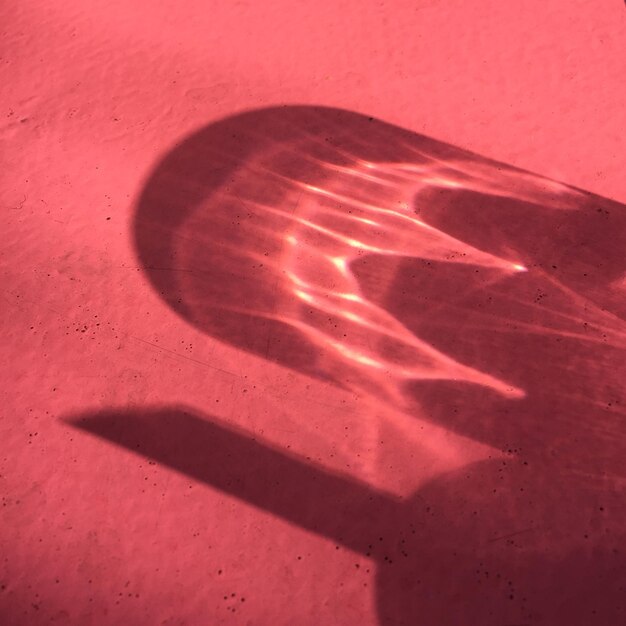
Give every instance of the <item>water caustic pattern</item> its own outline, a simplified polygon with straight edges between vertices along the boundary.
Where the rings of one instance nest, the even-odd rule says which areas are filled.
[[[268,259],[255,250],[246,251],[251,261],[268,264],[275,274],[275,289],[281,293],[274,311],[254,310],[250,312],[290,325],[319,349],[318,353],[334,376],[345,384],[355,380],[385,390],[391,398],[400,398],[400,384],[406,379],[458,379],[489,386],[506,396],[519,397],[523,392],[493,377],[457,362],[418,338],[394,317],[368,299],[351,270],[351,263],[365,254],[414,257],[486,266],[508,273],[519,271],[524,267],[477,250],[416,218],[410,203],[395,198],[410,198],[425,185],[453,183],[448,179],[429,179],[427,172],[389,165],[359,164],[351,169],[319,164],[327,170],[325,189],[296,180],[281,181],[286,188],[286,199],[296,202],[292,209],[266,205],[238,194],[236,187],[222,193],[221,198],[243,203],[253,227],[257,217],[270,225],[258,226],[262,238],[275,237],[282,251],[273,259]],[[370,200],[360,199],[364,188]]]
[[[624,348],[623,299],[623,212],[611,210],[611,203],[551,180],[503,165],[355,113],[312,107],[285,107],[242,114],[207,127],[181,143],[155,169],[141,197],[135,223],[135,238],[140,259],[153,285],[176,311],[213,337],[385,404],[385,414],[411,431],[415,409],[434,387],[421,387],[416,395],[416,385],[436,381],[459,385],[471,396],[470,385],[515,403],[526,397],[536,383],[537,359],[524,350],[529,338],[539,335]],[[542,373],[543,392],[561,378]],[[565,368],[583,353],[561,352]],[[506,345],[506,335],[515,335],[517,346]]]
[[[275,138],[254,127],[241,137],[233,135],[231,149],[211,156],[228,167],[242,141],[257,150],[233,163],[228,175],[207,190],[206,197],[195,197],[168,249],[176,267],[166,268],[149,267],[150,271],[174,272],[183,297],[175,304],[200,325],[211,324],[208,318],[218,309],[229,315],[252,316],[296,330],[314,349],[316,366],[337,382],[362,394],[375,389],[400,407],[404,405],[402,389],[406,380],[451,380],[483,385],[508,398],[522,398],[525,390],[489,372],[465,364],[431,345],[365,294],[351,266],[363,257],[413,258],[489,269],[489,281],[512,280],[527,269],[514,254],[495,255],[428,223],[428,192],[440,190],[472,191],[497,197],[543,203],[547,210],[572,210],[581,194],[560,184],[521,172],[507,172],[492,165],[417,148],[403,139],[395,147],[404,161],[367,160],[359,156],[372,150],[368,137],[339,137],[338,145],[332,145],[303,125],[295,127],[287,116],[280,129],[289,139]],[[268,330],[264,356],[271,356],[274,335]],[[140,212],[141,226],[150,228],[151,215]],[[183,191],[188,182],[181,170],[179,183]]]

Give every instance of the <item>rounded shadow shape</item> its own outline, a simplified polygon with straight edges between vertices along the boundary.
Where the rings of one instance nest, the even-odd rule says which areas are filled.
[[[409,404],[415,400],[421,415],[461,433],[500,448],[544,451],[557,448],[598,472],[623,472],[624,429],[620,421],[620,382],[626,378],[624,348],[626,213],[623,206],[361,114],[325,107],[285,106],[245,112],[211,124],[181,141],[159,162],[142,191],[134,221],[134,237],[139,259],[149,281],[170,307],[209,336],[302,373],[376,392],[387,374],[373,376],[355,358],[352,369],[334,367],[328,346],[351,333],[357,338],[350,348],[375,345],[370,353],[390,367],[424,356],[412,347],[407,357],[406,345],[416,339],[463,364],[523,389],[526,399],[513,401],[453,375],[418,377],[401,385]],[[350,257],[350,268],[368,306],[362,326],[345,321],[345,313],[362,315],[362,310],[337,308],[337,275],[317,271],[333,253],[337,262],[355,251],[350,229],[388,248],[383,255],[367,247]],[[410,201],[410,214],[436,233],[435,243],[396,229],[386,238],[354,226],[355,215],[375,217],[385,228],[398,201]],[[370,327],[379,322],[402,324],[404,345],[381,342]],[[305,231],[308,246],[299,258],[289,246]],[[506,273],[502,259],[522,264],[528,272]],[[300,289],[297,280],[310,281],[314,275],[317,291]],[[434,249],[443,242],[452,246],[450,255]],[[412,178],[418,194],[408,198]],[[311,198],[319,205],[311,218]]]

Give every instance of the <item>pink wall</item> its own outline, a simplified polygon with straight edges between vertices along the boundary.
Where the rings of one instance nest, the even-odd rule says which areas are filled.
[[[626,8],[617,0],[329,2],[149,2],[25,0],[0,7],[1,394],[0,427],[0,625],[227,624],[413,624],[436,625],[571,624],[607,626],[626,622],[624,364],[625,145]],[[232,241],[240,247],[239,230],[202,221],[197,212],[181,225],[149,212],[147,223],[137,219],[142,197],[177,211],[194,195],[184,185],[193,171],[202,190],[195,203],[232,196],[309,216],[292,187],[281,191],[253,168],[245,143],[257,161],[288,178],[293,170],[356,203],[374,202],[369,184],[309,174],[302,151],[316,159],[369,158],[394,189],[374,198],[387,207],[418,189],[398,183],[397,163],[444,163],[408,177],[434,208],[422,218],[438,232],[436,241],[398,229],[368,267],[355,257],[352,276],[369,295],[364,306],[329,313],[364,316],[358,346],[371,346],[373,320],[400,331],[416,380],[408,409],[387,385],[403,357],[389,348],[384,373],[372,374],[367,363],[325,357],[332,333],[309,321],[306,347],[286,335],[280,357],[247,345],[268,327],[251,325],[244,341],[236,332],[245,322],[219,328],[205,319],[207,294],[226,298],[231,266],[220,267],[219,283],[186,281],[188,273],[216,267],[208,247]],[[241,112],[282,105],[319,105],[374,117],[371,134],[353,115],[294,140],[261,114],[254,126],[224,120]],[[152,243],[172,234],[143,235],[165,226],[175,232],[172,256],[161,259]],[[304,314],[286,297],[271,311],[300,322]],[[269,256],[266,280],[284,279],[284,256]],[[317,155],[323,129],[347,142]],[[164,157],[179,154],[186,168],[154,170]],[[200,168],[190,147],[200,132],[203,144]],[[269,151],[286,147],[297,155],[282,162]],[[318,267],[303,252],[290,268]],[[529,270],[504,279],[506,261]],[[452,271],[449,255],[475,255]],[[234,176],[213,184],[212,173],[222,167]],[[421,263],[442,264],[432,281]],[[182,271],[181,279],[160,281],[160,272]],[[256,278],[239,295],[248,307]],[[507,396],[494,380],[524,392]],[[269,241],[285,224],[269,221]],[[448,182],[423,183],[435,171]],[[313,128],[296,116],[298,134]],[[476,284],[473,262],[485,272]],[[153,257],[142,256],[142,235]],[[322,287],[324,272],[311,272]]]

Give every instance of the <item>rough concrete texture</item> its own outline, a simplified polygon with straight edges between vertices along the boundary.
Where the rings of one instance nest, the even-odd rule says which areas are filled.
[[[626,622],[625,238],[626,8],[620,0],[555,0],[237,1],[24,0],[0,6],[0,327],[0,625],[230,625],[617,626]]]

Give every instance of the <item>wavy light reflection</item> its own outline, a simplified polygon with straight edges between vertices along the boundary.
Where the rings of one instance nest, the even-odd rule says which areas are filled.
[[[345,443],[346,458],[380,452],[381,424],[392,425],[409,439],[434,474],[487,456],[515,440],[563,443],[562,436],[583,409],[563,405],[573,397],[571,388],[585,386],[589,403],[603,395],[597,372],[614,371],[615,352],[626,345],[623,319],[623,268],[619,256],[620,216],[610,203],[564,185],[353,114],[293,108],[247,115],[221,123],[190,139],[165,160],[142,197],[135,228],[141,261],[157,290],[178,313],[212,337],[297,372],[331,382],[350,392],[342,398],[358,398],[358,426]],[[333,404],[332,416],[341,422],[351,419]],[[463,455],[473,444],[489,446],[489,450]],[[304,434],[309,426],[304,415],[298,424]],[[456,446],[451,435],[469,437]],[[578,366],[576,382],[569,375]]]
[[[272,165],[273,154],[247,162],[241,176],[230,181],[216,193],[222,202],[246,211],[245,236],[257,245],[239,248],[238,253],[268,271],[276,303],[269,307],[221,303],[222,308],[286,324],[303,335],[315,348],[319,367],[340,384],[363,397],[370,397],[385,404],[385,417],[409,431],[416,427],[404,391],[407,381],[446,380],[483,386],[511,400],[524,397],[524,389],[494,374],[460,362],[410,331],[401,321],[366,295],[353,269],[354,263],[370,256],[373,264],[380,255],[392,259],[411,258],[487,269],[491,281],[510,280],[528,268],[514,256],[504,258],[471,245],[428,223],[427,193],[440,188],[469,189],[483,193],[525,199],[533,192],[535,201],[545,192],[545,180],[528,176],[507,191],[507,177],[491,170],[487,173],[471,162],[385,163],[354,161],[350,166],[314,160],[316,183],[287,176]],[[550,204],[565,210],[571,205],[571,191],[559,186],[549,188]],[[250,189],[265,189],[269,181],[280,188],[281,202],[266,202],[262,193],[250,193]],[[201,221],[212,209],[195,213],[190,230],[199,238],[209,230]],[[260,253],[262,245],[273,253]]]

